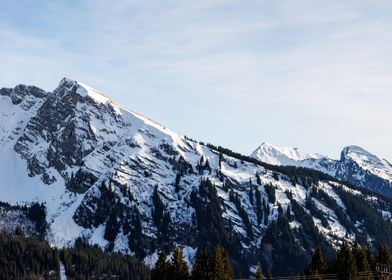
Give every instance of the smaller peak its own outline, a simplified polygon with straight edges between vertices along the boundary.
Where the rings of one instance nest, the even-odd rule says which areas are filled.
[[[358,146],[354,145],[352,145],[344,147],[341,153],[341,159],[343,160],[347,158],[350,158],[356,161],[362,161],[364,160],[375,163],[376,162],[381,162],[381,159],[377,157],[377,156]]]
[[[278,148],[276,146],[272,145],[272,144],[267,142],[263,142],[259,147],[261,148],[262,147],[269,147]]]
[[[70,79],[66,77],[62,78],[59,84],[58,88],[65,87],[69,88],[72,87],[72,86],[77,84],[77,81]]]
[[[37,98],[46,98],[49,94],[42,89],[32,85],[21,84],[17,84],[14,88],[0,88],[0,95],[10,96],[13,101],[15,105],[21,102],[27,96],[33,96]]]
[[[267,142],[263,142],[251,155],[251,157],[255,158],[268,163],[278,165],[295,165],[299,162],[309,159],[317,159],[325,157],[318,154],[313,154],[303,153],[296,147],[283,147],[275,146]]]
[[[67,77],[63,77],[60,82],[60,84],[64,82],[76,82],[76,81],[71,79]]]
[[[346,155],[350,153],[365,154],[363,155],[370,154],[370,153],[361,147],[356,145],[352,145],[344,147],[342,153]]]
[[[263,142],[259,147],[258,149],[264,149],[273,150],[277,151],[281,153],[291,153],[295,151],[295,152],[299,152],[299,149],[296,147],[289,147],[277,146],[267,142]]]

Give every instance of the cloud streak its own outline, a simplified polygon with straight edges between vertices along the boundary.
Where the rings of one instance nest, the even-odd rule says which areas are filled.
[[[392,131],[389,124],[392,120],[392,93],[392,58],[390,51],[392,44],[392,21],[389,16],[392,6],[387,0],[369,4],[365,1],[252,1],[244,2],[230,1],[114,1],[110,4],[106,1],[26,1],[3,4],[0,14],[0,84],[6,86],[22,83],[38,84],[48,90],[55,87],[61,77],[66,76],[86,82],[132,108],[181,132],[199,139],[225,145],[247,154],[263,140],[281,145],[294,145],[310,152],[322,152],[336,157],[342,145],[357,144],[392,160]]]

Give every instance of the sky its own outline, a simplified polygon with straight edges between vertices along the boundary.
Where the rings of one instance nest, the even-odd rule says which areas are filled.
[[[88,84],[130,108],[179,132],[195,139],[227,147],[248,155],[264,141],[275,145],[297,147],[304,152],[317,152],[337,158],[345,145],[358,145],[392,162],[392,1],[334,0],[259,1],[204,0],[194,1],[128,0],[107,1],[67,0],[26,0],[12,1],[0,0],[0,87],[12,87],[18,84],[32,84],[49,91],[55,88],[64,76]]]

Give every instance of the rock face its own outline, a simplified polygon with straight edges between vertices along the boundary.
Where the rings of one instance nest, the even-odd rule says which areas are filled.
[[[341,184],[328,175],[306,169],[271,166],[223,148],[204,144],[178,134],[128,109],[95,90],[79,82],[63,79],[56,90],[49,93],[34,87],[21,86],[0,90],[0,157],[1,201],[21,204],[36,201],[45,203],[47,214],[47,239],[56,246],[71,246],[77,237],[83,236],[92,243],[111,251],[133,254],[151,264],[161,249],[171,251],[176,246],[182,246],[190,263],[198,250],[221,244],[229,251],[235,271],[247,276],[260,262],[265,270],[270,269],[277,275],[287,275],[303,269],[316,246],[322,246],[330,254],[345,240],[351,242],[356,240],[376,246],[380,242],[392,245],[391,201],[381,196]],[[329,159],[318,158],[318,164],[329,168]],[[352,169],[339,169],[342,176]],[[308,157],[300,160],[314,160]]]
[[[328,174],[339,180],[345,181],[357,186],[363,187],[388,197],[392,197],[392,165],[387,161],[376,156],[357,146],[351,146],[345,147],[341,153],[340,159],[336,160],[320,155],[302,154],[295,148],[286,148],[276,147],[270,144],[264,143],[252,153],[251,157],[270,164],[277,165],[302,167],[314,169]]]

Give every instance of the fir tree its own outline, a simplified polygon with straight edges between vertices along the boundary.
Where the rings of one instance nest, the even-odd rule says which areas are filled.
[[[264,186],[266,192],[268,197],[268,199],[270,203],[275,204],[276,200],[276,191],[274,186],[270,184],[268,184]]]
[[[253,205],[254,204],[253,191],[253,187],[254,186],[250,185],[250,189],[249,196],[250,204]]]
[[[120,225],[118,224],[116,212],[113,210],[110,214],[106,224],[104,236],[105,239],[112,243],[113,243],[117,235]]]
[[[222,169],[222,165],[223,159],[224,161],[223,154],[221,153],[219,153],[219,169]]]
[[[353,254],[351,249],[345,241],[342,245],[340,250],[338,254],[335,259],[334,265],[335,269],[335,271],[338,275],[339,278],[351,280],[356,278],[357,269],[356,266],[356,262]]]
[[[256,209],[257,219],[258,224],[261,224],[263,215],[262,205],[261,196],[261,194],[257,187],[255,190],[256,205]]]
[[[305,274],[310,275],[315,275],[322,274],[326,271],[327,267],[327,262],[320,248],[316,248],[316,249],[312,258],[311,263],[307,270],[306,270]]]
[[[258,185],[261,185],[261,179],[259,174],[256,174],[256,181]]]
[[[371,270],[370,266],[370,262],[369,262],[366,250],[357,243],[355,243],[352,251],[353,251],[354,256],[356,264],[357,270],[359,272],[364,272],[369,271]]]
[[[39,234],[41,239],[44,239],[46,230],[48,226],[46,220],[46,208],[44,204],[35,202],[31,205],[27,213],[27,217],[32,221],[34,222],[35,226],[36,229]]]
[[[392,265],[392,259],[387,246],[386,245],[382,245],[378,248],[378,252],[376,258],[376,263],[388,265]]]
[[[153,195],[153,202],[152,217],[155,224],[157,228],[162,234],[167,234],[170,229],[170,225],[171,221],[169,212],[165,211],[165,206],[160,197],[158,190],[158,185],[157,185],[154,190]]]
[[[229,280],[233,279],[233,274],[231,264],[230,264],[228,255],[224,248],[222,246],[218,246],[214,248],[213,257],[211,263],[212,279],[215,280]]]
[[[256,280],[263,280],[262,270],[260,266],[261,265],[258,265],[256,270],[255,279]]]
[[[175,183],[175,191],[177,194],[180,190],[180,188],[181,174],[179,173],[176,174]]]
[[[268,203],[264,202],[263,204],[264,212],[263,210],[264,214],[264,225],[267,225],[269,220],[270,208]]]
[[[209,159],[206,159],[204,167],[204,169],[208,169],[210,174],[211,174],[212,168],[211,170],[210,164],[208,160]]]
[[[272,280],[273,279],[272,272],[269,270],[268,270],[266,278],[268,280]]]
[[[202,250],[198,254],[194,263],[191,275],[191,279],[194,280],[210,280],[211,278],[211,273],[209,261],[208,251],[206,250]]]
[[[170,275],[170,279],[173,280],[185,280],[189,279],[189,273],[187,263],[185,262],[182,249],[177,247],[174,251],[172,257],[172,258],[169,269]]]
[[[151,280],[169,280],[169,264],[167,261],[167,255],[165,251],[161,251],[161,252],[156,263],[155,264],[154,268],[151,271]]]
[[[366,253],[367,259],[370,265],[370,269],[373,270],[374,266],[374,258],[372,254],[372,251],[370,245],[369,245],[366,247],[366,251],[365,249]]]

